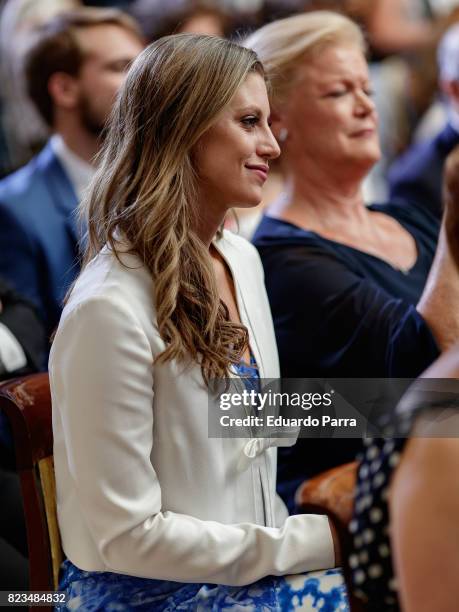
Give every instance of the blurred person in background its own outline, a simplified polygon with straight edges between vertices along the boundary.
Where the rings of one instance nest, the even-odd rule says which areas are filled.
[[[9,424],[0,410],[0,494],[1,498],[0,511],[0,589],[5,590],[27,590],[28,584],[27,545],[19,479],[15,471],[14,451]],[[43,327],[33,306],[19,295],[6,283],[0,278],[0,381],[10,378],[36,372],[42,366],[45,343],[45,335]]]
[[[423,371],[459,334],[459,279],[441,240],[435,258],[442,211],[436,208],[392,203],[365,206],[361,183],[380,156],[375,105],[372,99],[363,35],[356,24],[340,14],[324,11],[304,14],[274,22],[257,31],[245,43],[257,51],[272,82],[272,124],[282,149],[280,160],[287,179],[285,192],[269,208],[253,238],[264,263],[266,285],[272,309],[283,377],[412,377]],[[279,488],[292,508],[294,490],[303,478],[352,459],[361,446],[358,440],[302,440],[291,449],[281,449],[279,456]]]
[[[166,4],[149,0],[137,0],[128,8],[129,12],[138,22],[147,40],[151,41],[166,35],[183,32],[198,33],[225,37],[231,33],[233,22],[231,17],[232,13],[224,7],[222,3],[199,0],[174,0]]]
[[[379,130],[382,158],[372,171],[365,184],[365,196],[371,201],[384,201],[390,194],[387,176],[390,165],[398,155],[410,145],[423,116],[435,98],[437,87],[436,47],[443,33],[458,17],[456,0],[440,7],[430,0],[376,0],[368,4],[367,17],[360,22],[367,32],[370,46],[370,68],[375,101],[380,120]]]
[[[0,178],[11,172],[27,162],[43,145],[49,135],[48,129],[27,94],[22,65],[25,50],[35,29],[59,13],[80,7],[79,0],[6,0],[0,8],[0,72],[2,80],[2,87],[0,92],[1,108],[0,121],[2,141],[0,152]]]
[[[111,8],[115,7],[125,11],[135,0],[82,0],[82,4],[86,6],[90,6],[104,8]]]
[[[420,143],[416,143],[400,158],[392,166],[389,174],[390,192],[390,199],[408,202],[415,202],[424,206],[434,206],[440,209],[442,202],[442,178],[445,161],[448,155],[459,142],[459,24],[455,24],[449,28],[440,43],[438,50],[439,78],[439,84],[447,110],[448,118],[446,125],[432,138]]]
[[[45,343],[43,327],[37,315],[36,310],[30,302],[22,297],[9,286],[4,280],[0,278],[0,380],[6,379],[38,371],[43,361],[43,355]]]
[[[368,182],[370,197],[388,198],[389,193],[387,174],[390,165],[399,154],[409,146],[415,134],[419,122],[435,97],[437,80],[436,59],[436,47],[443,32],[455,18],[450,9],[447,13],[434,10],[429,0],[378,0],[374,5],[374,9],[369,15],[367,26],[372,53],[370,62],[376,102],[381,121],[380,136],[383,157],[371,173]]]
[[[49,337],[58,322],[64,296],[79,269],[77,244],[80,236],[74,212],[77,204],[94,173],[94,159],[103,141],[104,126],[130,63],[143,48],[143,41],[135,23],[130,17],[114,9],[85,8],[72,12],[60,14],[38,30],[24,62],[28,93],[53,135],[43,150],[24,167],[0,182],[0,273],[24,296],[35,304]]]

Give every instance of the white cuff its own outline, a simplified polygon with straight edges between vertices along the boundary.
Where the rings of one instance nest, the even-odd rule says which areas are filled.
[[[27,358],[21,346],[16,338],[5,324],[0,323],[0,359],[4,366],[7,372],[12,372],[27,365]]]

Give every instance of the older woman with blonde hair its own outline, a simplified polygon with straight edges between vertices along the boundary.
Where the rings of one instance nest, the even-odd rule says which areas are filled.
[[[247,438],[209,438],[208,409],[212,378],[239,377],[242,381],[278,376],[277,350],[257,250],[240,238],[219,230],[228,209],[236,205],[250,207],[259,203],[269,163],[280,152],[268,125],[270,112],[262,66],[254,52],[216,37],[183,34],[160,39],[145,50],[133,64],[115,107],[98,172],[84,206],[89,232],[84,265],[65,306],[50,357],[58,515],[63,547],[66,556],[60,588],[68,595],[69,610],[254,610],[315,609],[325,602],[329,610],[347,609],[341,578],[335,566],[334,537],[326,516],[306,515],[290,517],[275,491],[276,443],[262,445],[255,454],[247,453]],[[310,577],[303,572],[327,570]]]
[[[285,190],[267,211],[253,239],[264,264],[266,283],[276,330],[282,376],[287,377],[415,377],[459,336],[459,281],[443,233],[437,245],[441,222],[440,209],[393,203],[365,205],[361,183],[380,156],[376,117],[365,54],[365,40],[357,24],[335,12],[319,11],[275,21],[254,33],[245,43],[256,51],[263,62],[273,87],[272,106],[273,131],[282,147],[281,162],[286,182]],[[280,456],[280,490],[292,508],[293,492],[304,477],[353,458],[360,447],[359,440],[303,440]]]

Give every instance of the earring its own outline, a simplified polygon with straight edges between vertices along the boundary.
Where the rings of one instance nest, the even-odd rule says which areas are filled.
[[[280,142],[284,142],[286,141],[288,136],[288,132],[287,128],[284,127],[280,129],[278,137],[278,141]]]

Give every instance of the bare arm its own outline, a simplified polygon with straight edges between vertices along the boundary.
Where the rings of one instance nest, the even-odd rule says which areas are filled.
[[[441,350],[445,350],[451,347],[459,338],[459,173],[459,146],[449,156],[446,164],[444,182],[445,212],[435,257],[424,291],[418,304],[417,309],[426,321],[433,333]]]
[[[459,273],[447,241],[443,223],[435,257],[425,288],[416,308],[428,324],[434,336],[441,351],[448,350],[459,338]]]
[[[403,454],[403,458],[394,478],[390,494],[390,510],[392,526],[391,536],[396,574],[398,576],[400,597],[404,612],[449,612],[457,608],[459,597],[459,584],[457,577],[459,566],[459,523],[457,519],[459,512],[459,438],[415,438],[410,440]],[[455,428],[459,427],[458,414],[454,414]]]
[[[456,578],[459,565],[459,523],[457,519],[459,507],[459,415],[457,409],[446,412],[426,412],[415,423],[414,436],[407,444],[391,484],[389,499],[393,556],[402,606],[405,612],[448,612],[456,608],[459,597],[459,583]],[[459,344],[443,355],[423,374],[423,378],[443,379],[448,378],[459,379]]]

